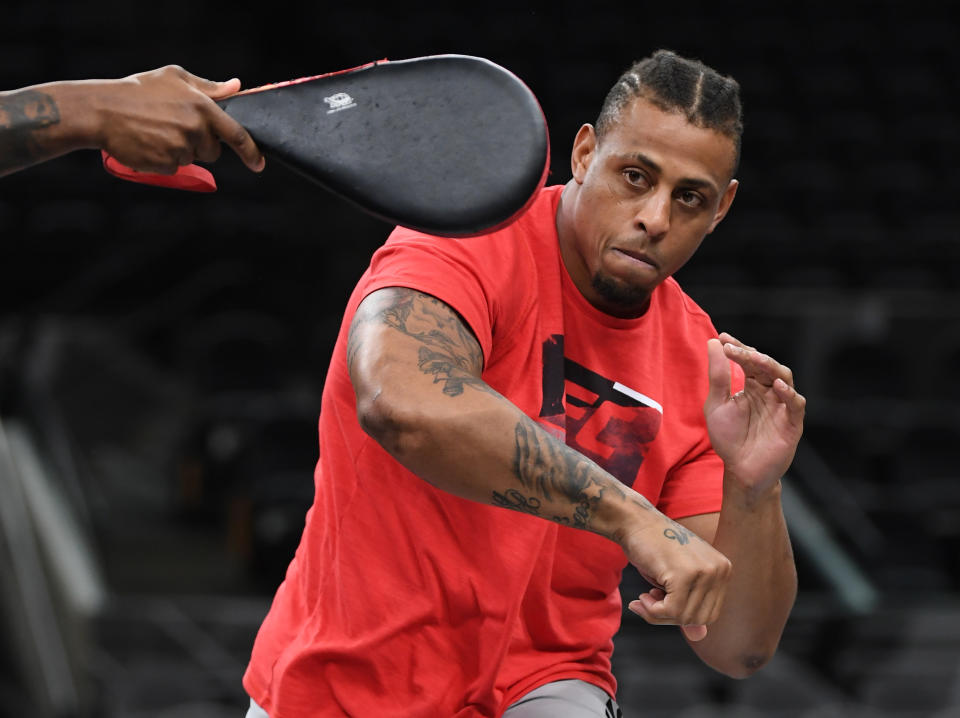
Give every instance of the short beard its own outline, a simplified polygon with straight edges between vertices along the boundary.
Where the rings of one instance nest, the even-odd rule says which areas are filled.
[[[612,279],[598,272],[592,277],[591,284],[593,289],[613,308],[621,309],[627,314],[639,315],[645,311],[651,293],[645,288],[634,286]]]

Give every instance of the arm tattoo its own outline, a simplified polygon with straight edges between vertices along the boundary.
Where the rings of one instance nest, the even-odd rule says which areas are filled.
[[[497,506],[540,517],[544,517],[541,510],[541,501],[535,497],[529,497],[514,489],[509,489],[502,493],[494,490],[492,503]],[[563,525],[571,526],[572,522],[570,516],[556,515],[545,517]]]
[[[525,496],[515,489],[509,489],[502,493],[495,491],[493,493],[493,501],[494,505],[512,509],[540,517],[540,511],[541,503],[539,499]]]
[[[530,501],[536,500],[538,509],[542,500],[537,497],[569,507],[569,514],[550,516],[552,520],[568,526],[597,531],[591,522],[597,511],[601,500],[605,495],[625,501],[631,500],[646,509],[653,509],[652,505],[630,498],[606,472],[584,456],[553,438],[525,416],[515,426],[515,447],[514,472],[523,487],[534,494],[534,498],[521,505],[496,501],[498,494],[494,492],[494,503],[526,512]]]
[[[358,330],[361,325],[370,322],[380,322],[419,342],[417,365],[424,374],[433,376],[433,384],[440,384],[444,394],[453,397],[463,394],[464,387],[469,386],[484,391],[493,392],[479,376],[483,363],[482,351],[477,341],[461,319],[450,307],[433,297],[410,289],[392,288],[381,291],[382,299],[369,307],[363,306],[354,318],[348,340],[347,359],[351,372],[362,345]]]
[[[0,173],[26,166],[41,158],[41,150],[37,144],[32,132],[60,123],[59,108],[51,95],[30,89],[4,95],[0,94]]]

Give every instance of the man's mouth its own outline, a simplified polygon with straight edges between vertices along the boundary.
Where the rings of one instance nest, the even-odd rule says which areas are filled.
[[[655,269],[660,269],[657,263],[645,253],[618,247],[614,247],[613,250],[621,254],[638,263],[643,263],[648,265]]]

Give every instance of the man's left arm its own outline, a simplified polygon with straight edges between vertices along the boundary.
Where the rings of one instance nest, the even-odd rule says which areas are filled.
[[[717,514],[696,516],[678,521],[712,544],[732,562],[732,573],[720,618],[710,626],[706,638],[690,644],[701,659],[715,669],[735,678],[747,677],[763,666],[774,654],[796,597],[797,581],[795,564],[781,504],[781,478],[791,464],[802,430],[806,399],[795,391],[791,369],[724,333],[719,340],[709,340],[710,388],[704,408],[711,444],[724,463],[722,510]],[[731,396],[728,358],[744,369],[745,383],[743,391]]]

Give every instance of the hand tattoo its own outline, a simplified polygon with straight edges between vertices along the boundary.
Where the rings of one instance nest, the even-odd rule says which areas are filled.
[[[676,529],[672,528],[668,528],[664,530],[663,534],[666,538],[677,541],[681,545],[686,545],[690,539],[689,534],[690,533],[681,528]]]

